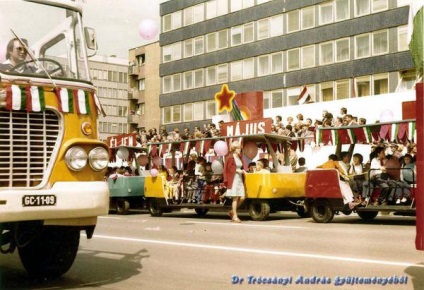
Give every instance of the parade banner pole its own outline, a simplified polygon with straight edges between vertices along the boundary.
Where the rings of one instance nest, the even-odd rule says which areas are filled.
[[[415,200],[416,204],[416,238],[415,242],[417,250],[424,250],[424,198],[423,194],[424,178],[423,171],[424,173],[424,156],[423,151],[424,147],[424,118],[423,113],[424,103],[424,99],[423,82],[416,84],[416,133],[417,138],[416,143],[418,150],[416,156],[416,167],[417,171],[416,178]]]

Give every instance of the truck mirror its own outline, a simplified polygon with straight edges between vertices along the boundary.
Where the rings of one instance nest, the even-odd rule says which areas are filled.
[[[93,50],[97,50],[97,44],[95,30],[92,28],[84,27],[85,39],[87,44],[87,48]]]

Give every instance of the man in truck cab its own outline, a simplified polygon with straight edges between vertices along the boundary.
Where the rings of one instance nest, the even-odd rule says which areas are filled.
[[[23,64],[26,60],[28,52],[25,47],[28,47],[28,43],[26,39],[21,39],[22,43],[18,38],[14,38],[9,41],[7,46],[6,61],[0,64],[0,70],[3,71],[22,73],[36,73],[36,68],[32,66],[28,66],[27,64]]]

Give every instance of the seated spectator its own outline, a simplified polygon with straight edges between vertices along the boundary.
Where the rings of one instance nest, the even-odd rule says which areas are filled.
[[[166,182],[167,188],[168,186],[168,201],[171,203],[175,203],[179,201],[179,194],[180,176],[178,172],[178,170],[176,166],[171,166],[168,171],[169,171],[169,176]]]
[[[298,160],[298,164],[299,166],[294,172],[298,173],[303,172],[309,169],[305,166],[305,163],[306,161],[304,157],[300,157]]]
[[[248,168],[247,172],[250,173],[254,173],[256,170],[256,163],[254,162],[250,162],[248,166]]]
[[[368,196],[362,192],[364,192],[364,186],[366,179],[366,174],[367,174],[365,166],[363,163],[363,157],[360,153],[355,153],[353,156],[352,160],[352,164],[349,169],[348,174],[353,177],[349,180],[349,182],[351,187],[353,191],[354,196],[358,201],[359,202],[365,202],[364,198]],[[362,205],[366,205],[366,201],[365,203]]]
[[[256,169],[255,173],[270,173],[270,170],[269,170],[265,168],[265,163],[264,165],[263,159],[261,159],[256,162]]]

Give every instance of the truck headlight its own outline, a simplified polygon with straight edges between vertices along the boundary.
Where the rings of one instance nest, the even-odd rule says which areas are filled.
[[[87,162],[87,154],[84,149],[78,146],[74,146],[76,147],[72,147],[66,152],[65,156],[65,160],[67,165],[71,170],[75,171],[79,171],[83,169],[86,166]]]
[[[96,147],[89,152],[89,158],[88,158],[90,166],[93,170],[98,171],[102,170],[108,166],[108,159],[109,155],[107,150],[101,147]]]

